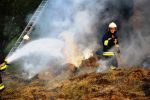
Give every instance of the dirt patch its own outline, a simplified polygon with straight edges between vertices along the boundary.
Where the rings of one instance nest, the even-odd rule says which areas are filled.
[[[131,80],[134,80],[141,79],[145,76],[143,70],[139,69],[136,70],[132,72],[131,73],[129,76],[130,81]]]

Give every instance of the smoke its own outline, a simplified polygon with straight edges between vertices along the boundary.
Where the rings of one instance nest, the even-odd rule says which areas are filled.
[[[79,0],[70,1],[72,0],[52,0],[50,1],[49,2],[49,6],[48,6],[43,14],[43,16],[36,26],[36,30],[34,32],[36,35],[36,37],[38,33],[38,37],[45,37],[50,36],[48,37],[58,38],[62,40],[66,41],[67,53],[67,59],[70,59],[71,63],[76,64],[74,65],[79,66],[82,60],[82,59],[87,58],[91,55],[93,54],[94,50],[98,47],[96,33],[97,35],[98,29],[97,29],[99,22],[98,15],[99,15],[104,7],[103,6],[104,0],[100,1],[96,0],[95,1],[85,0],[77,1]],[[44,20],[43,18],[44,16]]]
[[[122,51],[123,51],[125,63],[129,66],[132,66],[137,65],[135,66],[143,65],[145,59],[148,59],[147,56],[150,55],[150,51],[149,53],[150,47],[150,37],[149,32],[150,34],[149,25],[150,25],[149,23],[150,19],[149,21],[150,14],[148,10],[150,8],[148,4],[150,3],[148,0],[134,0],[134,12],[133,17],[132,15],[129,21],[129,25],[130,23],[131,28],[126,29],[130,31],[129,33],[128,33],[130,37],[125,37],[126,39],[124,43],[123,42],[124,47]],[[128,41],[129,41],[130,39],[130,42],[125,42]],[[123,24],[124,26],[126,25],[124,24]],[[146,63],[148,63],[150,64],[149,62]],[[132,31],[131,29],[132,27]],[[123,28],[122,30],[124,30]]]
[[[98,74],[99,72],[103,72],[107,70],[108,68],[107,64],[108,65],[107,63],[109,62],[105,60],[100,60],[98,63],[100,64],[97,70]]]
[[[106,0],[93,0],[95,1],[87,0],[49,0],[49,3],[35,27],[30,39],[34,41],[32,41],[26,44],[7,59],[9,63],[16,61],[16,60],[21,62],[22,69],[27,73],[27,78],[31,78],[44,70],[51,68],[51,70],[57,71],[61,67],[65,64],[63,63],[69,63],[74,64],[78,68],[81,63],[81,61],[88,58],[93,55],[93,54],[99,46],[97,43],[97,34],[99,30],[99,23],[103,21],[99,21],[99,15],[101,14],[105,4]],[[47,38],[51,38],[48,41]]]
[[[149,36],[149,15],[150,15],[147,9],[149,9],[148,0],[143,0],[142,2],[139,0],[96,0],[49,0],[49,3],[35,27],[33,33],[32,31],[31,39],[36,40],[30,42],[23,47],[17,51],[11,56],[9,57],[10,63],[21,58],[23,59],[22,64],[22,68],[28,73],[27,77],[30,78],[46,69],[52,68],[54,70],[60,67],[65,63],[69,63],[73,64],[78,67],[83,59],[86,59],[93,55],[96,50],[102,47],[98,43],[99,40],[101,40],[101,36],[106,32],[107,26],[109,22],[114,21],[118,24],[118,36],[120,44],[120,48],[122,53],[123,58],[126,64],[131,65],[137,65],[141,64],[147,53],[150,47],[149,46],[150,41]],[[106,70],[106,66],[102,69],[102,70]],[[47,40],[48,37],[51,40]]]

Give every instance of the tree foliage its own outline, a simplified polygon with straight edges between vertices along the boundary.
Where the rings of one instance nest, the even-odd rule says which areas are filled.
[[[0,3],[0,63],[4,62],[3,61],[3,60],[9,51],[13,44],[19,36],[22,31],[26,25],[27,24],[25,18],[26,20],[27,15],[30,14],[34,13],[34,12],[42,0],[1,0]]]

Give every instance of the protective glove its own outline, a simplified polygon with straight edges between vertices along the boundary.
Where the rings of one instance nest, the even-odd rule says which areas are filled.
[[[120,49],[118,47],[117,49],[117,53],[119,54],[120,53]]]

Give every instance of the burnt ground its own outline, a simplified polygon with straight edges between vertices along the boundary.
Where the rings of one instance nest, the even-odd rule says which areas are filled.
[[[68,79],[64,80],[59,83],[60,82],[55,82],[55,85],[53,85],[48,81],[37,78],[35,78],[29,81],[25,81],[16,77],[12,77],[12,75],[8,73],[5,74],[5,78],[4,79],[6,87],[6,88],[1,94],[1,99],[4,100],[57,100],[55,99],[63,100],[69,99],[74,100],[150,100],[150,70],[146,70],[141,68],[131,68],[129,69],[120,69],[112,71],[113,70],[108,70],[107,72],[103,73],[97,73],[95,72],[87,73],[77,76],[71,77]]]
[[[89,62],[88,67],[79,69],[77,73],[72,72],[72,68],[70,72],[68,70],[55,77],[54,77],[50,75],[45,78],[40,78],[44,76],[40,75],[35,77],[31,80],[24,80],[20,78],[14,73],[5,72],[2,77],[6,88],[2,93],[1,91],[1,99],[4,100],[150,100],[150,70],[139,67],[124,68],[120,68],[116,70],[112,70],[108,69],[106,72],[100,73],[96,73],[95,69],[96,68],[91,66],[95,65],[92,61],[91,65]],[[82,65],[88,66],[84,63]]]

